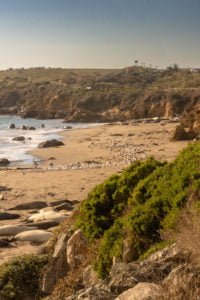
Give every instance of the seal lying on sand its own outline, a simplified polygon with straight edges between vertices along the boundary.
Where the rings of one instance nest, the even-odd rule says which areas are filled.
[[[48,229],[59,225],[60,222],[52,220],[48,220],[50,221],[35,222],[34,225],[34,229],[36,227],[38,229]],[[33,224],[31,223],[27,224],[27,225],[30,229],[32,225],[33,227]]]
[[[0,248],[6,248],[12,246],[12,245],[8,239],[4,238],[2,239],[0,239]]]
[[[79,201],[77,200],[68,200],[64,199],[66,200],[58,200],[50,202],[49,201],[49,206],[57,206],[62,204],[67,203],[71,205],[75,205],[79,203]]]
[[[0,236],[14,236],[20,233],[25,231],[29,231],[34,229],[38,229],[35,227],[31,227],[20,225],[2,225],[4,226],[0,226]]]
[[[68,217],[67,215],[62,213],[63,214],[53,211],[41,211],[38,213],[34,214],[30,217],[29,217],[28,221],[36,223],[37,222],[48,220],[61,222],[67,218]]]
[[[41,209],[47,207],[47,203],[43,201],[30,201],[32,202],[28,202],[20,204],[19,204],[9,209],[10,210],[22,210],[37,209]]]
[[[73,210],[73,206],[69,203],[68,202],[60,204],[54,208],[58,211],[64,210],[71,211]]]
[[[42,230],[30,230],[32,231],[27,231],[20,233],[17,235],[16,235],[14,239],[18,241],[26,241],[41,244],[46,242],[51,238],[52,234],[53,233]]]
[[[0,220],[5,220],[16,219],[20,218],[20,215],[18,214],[13,214],[5,212],[0,212]]]

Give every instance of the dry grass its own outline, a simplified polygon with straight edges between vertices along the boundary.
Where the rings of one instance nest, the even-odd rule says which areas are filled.
[[[185,263],[174,269],[166,279],[164,280],[163,285],[164,292],[163,295],[163,300],[173,299],[174,300],[200,300],[200,214],[199,210],[192,206],[186,208],[182,213],[179,223],[178,223],[176,232],[170,237],[177,241],[177,244],[180,248],[182,253],[188,254],[188,262]],[[191,202],[193,202],[193,198],[198,195],[191,195]]]

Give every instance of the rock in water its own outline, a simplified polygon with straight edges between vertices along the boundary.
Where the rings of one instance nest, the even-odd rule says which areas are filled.
[[[36,130],[36,128],[32,126],[27,127],[28,130]]]
[[[0,220],[5,220],[16,219],[20,218],[20,215],[18,214],[13,214],[5,212],[0,212]]]
[[[6,166],[10,164],[10,161],[9,160],[5,158],[1,158],[0,161],[0,166]]]
[[[13,123],[9,125],[9,129],[15,129],[16,127],[14,123]]]
[[[41,209],[47,207],[47,203],[43,201],[30,201],[32,202],[28,202],[20,204],[19,204],[9,209],[10,210],[22,210],[37,209]]]
[[[42,230],[30,230],[32,231],[27,231],[20,233],[19,234],[15,236],[15,239],[19,241],[26,241],[41,244],[46,242],[51,238],[52,234],[53,233]]]
[[[65,144],[61,141],[55,139],[51,139],[53,140],[50,140],[43,142],[38,145],[38,148],[42,148],[55,147],[64,145]]]
[[[24,141],[25,139],[25,137],[23,136],[17,136],[19,137],[15,137],[14,136],[13,141]]]
[[[30,227],[21,225],[2,225],[4,226],[0,226],[0,236],[14,236],[22,232],[26,231],[30,231],[38,228],[34,227]]]

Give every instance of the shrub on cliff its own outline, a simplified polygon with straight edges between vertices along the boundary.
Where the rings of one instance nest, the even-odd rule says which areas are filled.
[[[137,259],[141,256],[153,246],[162,242],[162,232],[174,228],[179,217],[181,210],[185,205],[192,191],[199,188],[200,173],[199,169],[200,163],[200,142],[186,148],[173,163],[160,163],[152,159],[142,162],[137,162],[133,164],[120,175],[113,176],[102,184],[96,187],[82,204],[78,218],[78,225],[90,240],[98,239],[98,252],[95,264],[96,269],[101,277],[105,277],[108,273],[112,263],[113,256],[118,257],[122,259],[123,253],[124,241],[128,239],[130,247],[132,248],[132,259]]]
[[[0,271],[0,299],[11,300],[11,299],[16,300],[24,299],[27,296],[35,296],[38,291],[39,280],[40,274],[43,268],[48,262],[48,257],[45,255],[25,255],[17,257],[2,265]]]
[[[105,231],[109,229],[112,226],[116,219],[122,215],[126,209],[128,200],[133,190],[137,185],[140,181],[150,174],[159,166],[164,165],[164,164],[157,161],[153,158],[148,158],[145,162],[139,161],[135,162],[129,167],[120,175],[114,175],[101,184],[97,185],[91,192],[86,200],[82,202],[77,220],[77,225],[83,229],[84,233],[90,240],[92,239],[101,237]]]

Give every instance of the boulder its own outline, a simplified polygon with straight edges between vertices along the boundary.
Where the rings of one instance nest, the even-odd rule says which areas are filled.
[[[43,201],[29,201],[31,202],[22,203],[15,206],[9,209],[10,210],[22,210],[37,209],[41,209],[47,207],[47,203]]]
[[[172,140],[177,141],[187,140],[191,140],[195,138],[195,133],[191,131],[186,131],[184,127],[182,125],[178,125],[175,129],[174,133],[173,134]]]
[[[54,250],[51,261],[49,263],[45,268],[41,279],[40,286],[41,291],[46,294],[50,294],[52,291],[55,285],[58,280],[66,275],[69,268],[67,262],[66,252],[67,240],[69,237],[68,233],[61,233],[58,237],[55,246],[54,245]]]
[[[83,284],[85,288],[90,288],[88,287],[94,286],[101,283],[101,280],[98,278],[97,273],[96,273],[91,265],[89,265],[84,269],[83,274]]]
[[[69,234],[61,232],[58,237],[57,240],[56,245],[55,243],[54,251],[52,257],[55,258],[59,257],[61,254],[62,253],[66,250],[67,246],[67,241],[69,237]]]
[[[158,283],[164,279],[173,269],[181,263],[186,261],[188,259],[188,255],[186,253],[182,253],[175,244],[168,247],[153,254],[148,258],[141,262],[121,263],[116,263],[111,269],[108,281],[109,286],[112,292],[118,295],[127,290],[133,287],[140,282],[151,282]]]
[[[153,283],[147,283],[144,282],[137,284],[135,287],[128,290],[119,295],[116,299],[117,300],[158,300],[162,299],[163,291],[161,287],[161,286],[158,285]]]
[[[0,166],[6,166],[10,164],[10,161],[9,160],[5,158],[1,158],[0,161]]]
[[[124,240],[123,244],[123,248],[122,259],[124,263],[128,263],[134,260],[134,259],[137,255],[137,254],[134,247],[133,248],[133,244],[131,240],[127,239],[125,240]]]
[[[25,137],[23,136],[17,136],[19,137],[15,137],[11,140],[16,141],[24,141],[25,139]]]
[[[14,123],[12,123],[9,125],[9,129],[15,129],[16,127]]]
[[[30,130],[36,130],[36,128],[32,126],[28,126],[27,129]]]
[[[67,247],[66,251],[67,255],[67,261],[71,269],[75,268],[80,264],[84,263],[85,261],[86,254],[87,252],[88,242],[87,240],[80,229],[74,232],[74,233],[69,239],[67,243]]]
[[[68,129],[68,130],[73,128],[71,127],[73,126],[64,126],[63,129]]]
[[[22,125],[21,129],[23,130],[27,130],[27,126],[23,125]]]
[[[65,144],[61,141],[55,139],[51,139],[53,140],[50,140],[43,142],[38,145],[38,148],[45,148],[52,147],[56,147],[64,145]]]
[[[115,296],[111,294],[107,287],[102,285],[98,285],[98,286],[91,287],[85,290],[81,290],[74,295],[67,297],[66,300],[75,300],[79,299],[90,300],[114,300],[115,298]]]
[[[186,299],[199,299],[200,291],[200,269],[198,265],[199,264],[192,264],[186,263],[180,265],[173,269],[169,275],[165,278],[163,282],[163,286],[165,293],[165,298],[163,299],[175,299],[179,300]]]

